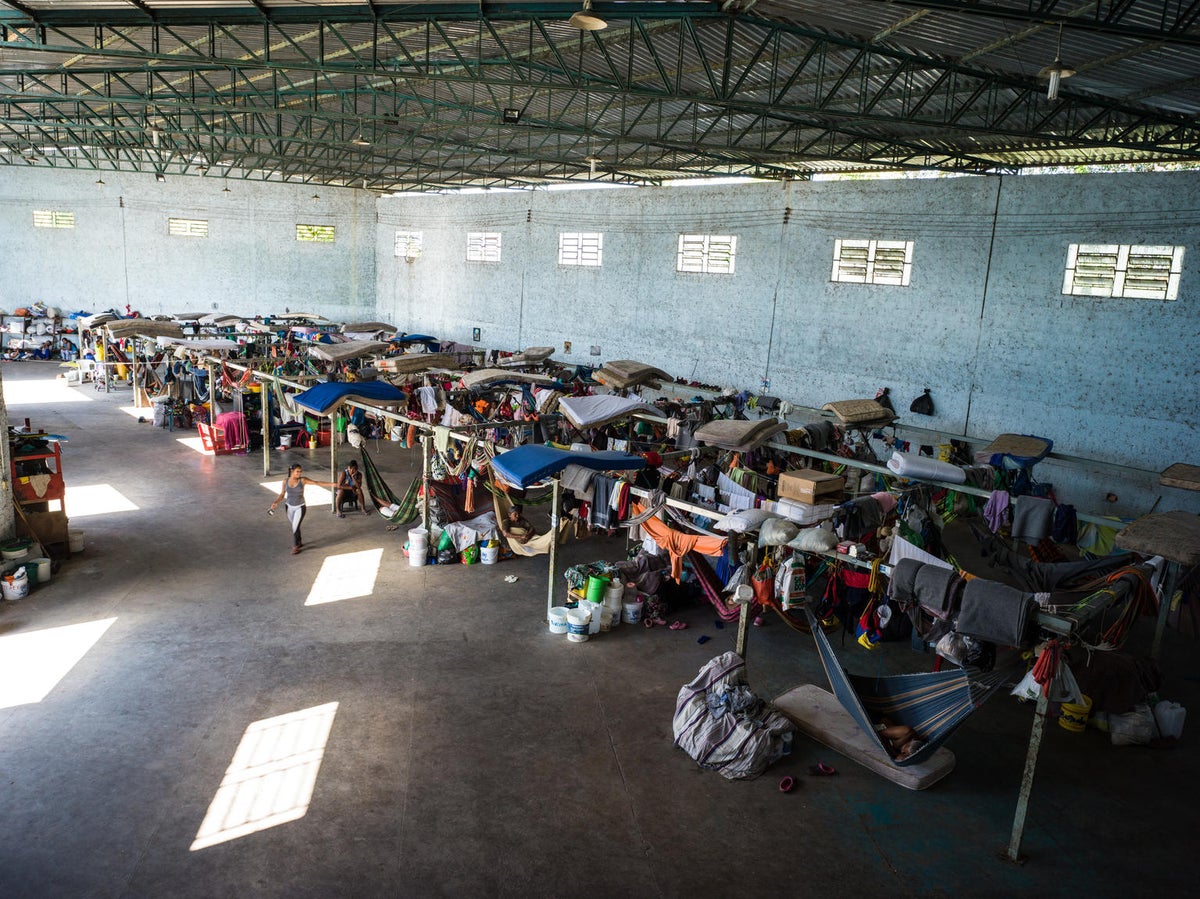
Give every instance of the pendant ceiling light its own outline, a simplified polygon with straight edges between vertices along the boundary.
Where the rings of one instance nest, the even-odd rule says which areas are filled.
[[[1062,25],[1060,24],[1055,58],[1054,62],[1040,70],[1038,74],[1040,78],[1048,79],[1047,98],[1052,101],[1057,99],[1061,80],[1072,76],[1076,73],[1074,69],[1064,64],[1061,59]]]
[[[592,12],[592,0],[583,0],[582,9],[574,13],[569,20],[570,24],[581,30],[588,31],[596,31],[605,29],[608,23]]]

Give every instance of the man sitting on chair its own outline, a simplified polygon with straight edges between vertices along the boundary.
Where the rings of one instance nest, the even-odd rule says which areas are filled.
[[[350,500],[356,500],[363,514],[369,515],[362,487],[362,474],[359,470],[357,461],[351,460],[341,474],[337,483],[337,515],[340,519],[344,514],[341,510],[343,503]]]

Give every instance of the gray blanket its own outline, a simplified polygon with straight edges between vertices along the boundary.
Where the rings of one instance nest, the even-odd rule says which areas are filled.
[[[937,618],[946,619],[952,614],[957,575],[953,570],[926,564],[917,571],[914,584],[915,596],[921,607]]]
[[[975,579],[968,582],[964,588],[960,612],[956,624],[956,631],[962,635],[1006,646],[1020,646],[1023,642],[1027,623],[1034,604],[1033,596],[1002,584],[981,579]]]
[[[924,567],[924,563],[915,559],[905,558],[899,561],[893,569],[890,581],[891,589],[891,597],[904,606],[911,605],[915,600],[915,579],[918,572]]]
[[[1050,534],[1053,511],[1053,503],[1048,498],[1023,495],[1015,498],[1013,504],[1011,534],[1014,539],[1020,539],[1031,545],[1035,545]]]

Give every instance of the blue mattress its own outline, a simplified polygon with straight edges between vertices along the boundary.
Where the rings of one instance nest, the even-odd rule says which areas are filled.
[[[348,399],[380,404],[407,404],[407,397],[400,389],[389,383],[381,381],[366,381],[362,382],[330,382],[318,384],[294,397],[294,402],[300,407],[322,415],[329,414],[339,405]]]
[[[622,470],[637,470],[645,467],[646,461],[643,457],[608,451],[591,453],[575,452],[530,443],[494,457],[492,467],[503,480],[515,486],[524,488],[559,473],[571,463],[596,471]]]

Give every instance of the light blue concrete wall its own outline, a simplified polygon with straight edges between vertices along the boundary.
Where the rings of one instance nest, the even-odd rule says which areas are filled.
[[[1200,320],[1196,266],[1200,264],[1200,177],[1188,173],[774,184],[609,191],[504,193],[381,198],[377,258],[379,314],[404,328],[470,344],[472,327],[481,327],[481,345],[511,349],[553,344],[558,360],[595,363],[606,358],[635,358],[685,378],[754,389],[768,376],[772,392],[804,406],[871,395],[888,385],[904,421],[950,434],[1032,433],[1051,437],[1058,451],[1157,472],[1175,461],[1200,462]],[[1174,302],[1082,298],[1060,294],[1068,244],[1074,242],[1184,245],[1187,249],[1180,298]],[[1200,508],[1197,495],[1158,487],[1152,478],[1106,469],[1088,472],[1048,464],[1038,469],[1083,509],[1129,515],[1146,511],[1156,495],[1165,508]],[[908,288],[831,282],[834,241],[839,237],[915,241],[913,272]],[[738,235],[737,272],[732,276],[681,274],[675,271],[676,238],[682,232]],[[598,270],[557,265],[558,233],[569,229],[604,232],[604,265]],[[503,233],[503,261],[493,266],[464,262],[468,230],[495,230]],[[396,229],[423,231],[425,253],[411,265],[393,254]],[[932,388],[938,414],[926,419],[907,412],[908,403],[926,387]]]
[[[0,166],[0,243],[5,273],[0,285],[0,307],[6,311],[41,300],[68,310],[124,309],[126,303],[145,314],[213,310],[245,315],[303,309],[338,319],[371,319],[375,315],[374,196],[346,189],[202,178],[170,178],[159,184],[151,175]],[[33,209],[51,209],[75,212],[76,228],[69,230],[33,228]],[[167,236],[168,217],[207,219],[210,237],[204,239]],[[334,244],[296,242],[296,223],[333,224],[337,230]]]

